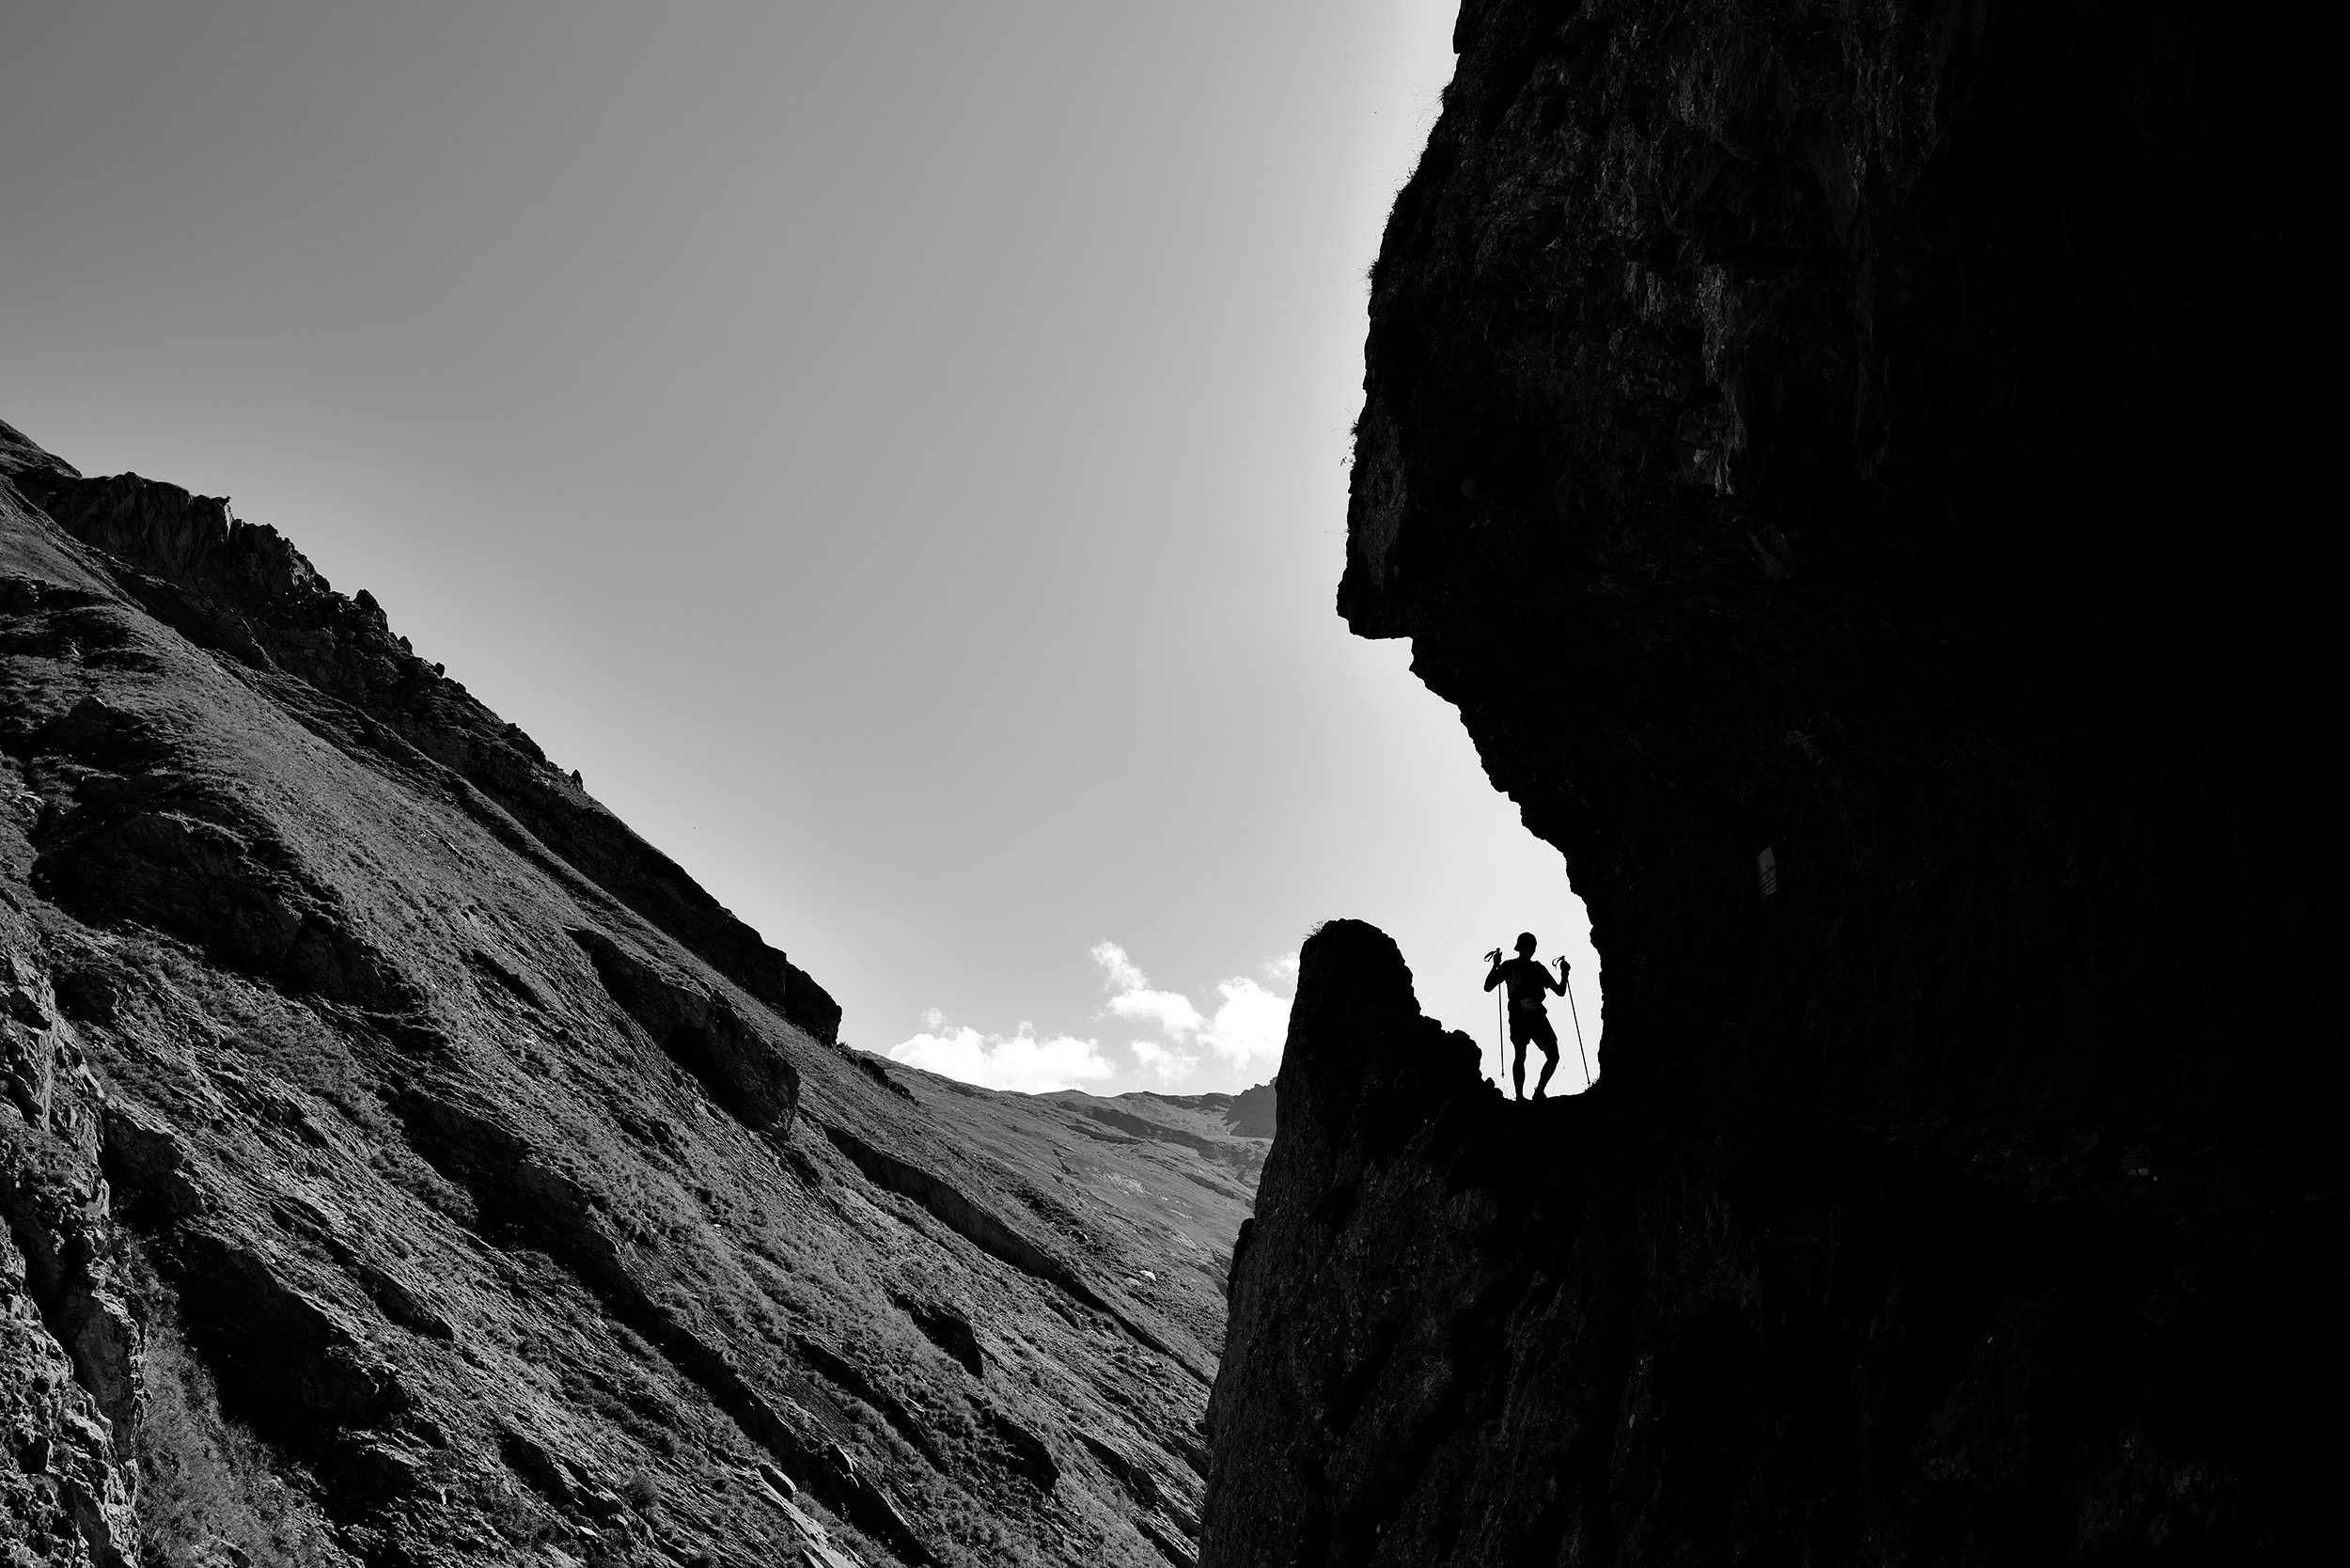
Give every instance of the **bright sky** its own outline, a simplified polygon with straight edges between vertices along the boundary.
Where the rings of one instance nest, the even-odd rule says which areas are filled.
[[[133,469],[215,494],[290,535],[342,590],[370,588],[400,629],[836,994],[849,1043],[1004,1088],[1235,1090],[1272,1074],[1301,939],[1325,917],[1367,917],[1398,937],[1431,1012],[1493,1043],[1481,953],[1528,928],[1576,964],[1576,1016],[1597,1046],[1598,968],[1559,859],[1489,785],[1454,713],[1409,675],[1406,645],[1355,640],[1335,615],[1369,261],[1452,67],[1445,0],[630,5],[612,0],[415,0],[373,7],[214,2],[17,7],[0,71],[0,416],[91,474]]]

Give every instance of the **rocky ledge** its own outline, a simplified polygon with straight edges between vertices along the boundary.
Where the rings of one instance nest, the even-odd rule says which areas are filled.
[[[1601,1088],[1572,1099],[1512,1105],[1478,1074],[1478,1046],[1420,1015],[1402,956],[1375,928],[1334,920],[1307,942],[1278,1092],[1282,1121],[1234,1272],[1231,1329],[1210,1411],[1214,1450],[1201,1562],[1215,1565],[1806,1562],[2276,1561],[2316,1530],[2340,1450],[2323,1414],[2342,1388],[2341,1188],[2323,1187],[2299,1152],[2120,1121],[1949,1116],[1911,1120],[1755,1111],[1697,1117]]]

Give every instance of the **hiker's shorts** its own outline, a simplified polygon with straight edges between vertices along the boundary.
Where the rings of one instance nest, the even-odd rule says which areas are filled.
[[[1529,1010],[1523,1011],[1512,1011],[1510,1017],[1510,1030],[1512,1043],[1522,1047],[1529,1043],[1537,1044],[1548,1059],[1557,1059],[1559,1049],[1555,1032],[1545,1013],[1539,1010]]]

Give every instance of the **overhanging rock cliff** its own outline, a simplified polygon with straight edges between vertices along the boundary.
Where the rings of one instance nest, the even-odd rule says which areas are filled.
[[[1494,780],[1565,855],[1607,959],[1607,1074],[1650,1084],[1836,1099],[2132,1106],[2340,1105],[2343,1058],[2313,1051],[2340,839],[2294,678],[2330,662],[2294,476],[2264,455],[2295,423],[2302,350],[2276,318],[2270,258],[2298,253],[2291,91],[2259,27],[2208,6],[1806,5],[1469,0],[1457,28],[1460,66],[1420,167],[1399,197],[1374,273],[1341,611],[1361,635],[1412,639],[1416,671],[1459,709]]]
[[[1415,670],[1459,709],[1492,778],[1566,859],[1607,967],[1599,1088],[1570,1105],[1503,1107],[1404,1001],[1392,951],[1341,924],[1310,945],[1279,1091],[1282,1129],[1237,1272],[1203,1559],[1214,1564],[2256,1560],[2282,1546],[2342,1446],[2306,1419],[2342,1398],[2343,1231],[2340,830],[2295,677],[2330,658],[2292,476],[2268,459],[2303,383],[2264,259],[2304,253],[2295,116],[2311,99],[2252,20],[2214,8],[1468,0],[1444,110],[1374,267],[1341,611],[1360,635],[1412,639]]]

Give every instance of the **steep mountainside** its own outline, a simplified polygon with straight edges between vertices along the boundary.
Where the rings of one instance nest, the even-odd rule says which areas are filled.
[[[0,1403],[15,1463],[0,1474],[0,1539],[21,1562],[716,1563],[1188,1562],[1205,1461],[1199,1423],[1221,1338],[1227,1262],[1271,1129],[1229,1125],[1229,1102],[995,1095],[841,1050],[831,998],[389,629],[368,595],[337,595],[276,533],[231,520],[224,504],[132,476],[89,480],[0,426],[0,956],[8,1112],[0,1115]]]
[[[2251,16],[2199,6],[1467,0],[1456,79],[1375,267],[1341,610],[1361,635],[1412,639],[1416,670],[1459,709],[1493,778],[1567,857],[1607,965],[1601,1082],[1572,1105],[1501,1105],[1414,1005],[1401,961],[1377,934],[1336,925],[1308,949],[1279,1090],[1282,1126],[1237,1268],[1202,1557],[1210,1564],[2259,1560],[2293,1537],[2343,1446],[2308,1419],[2344,1392],[2343,1058],[2329,980],[2342,951],[2340,829],[2300,675],[2329,666],[2304,503],[2278,452],[2303,383],[2272,268],[2309,246],[2300,116],[2319,101]]]

